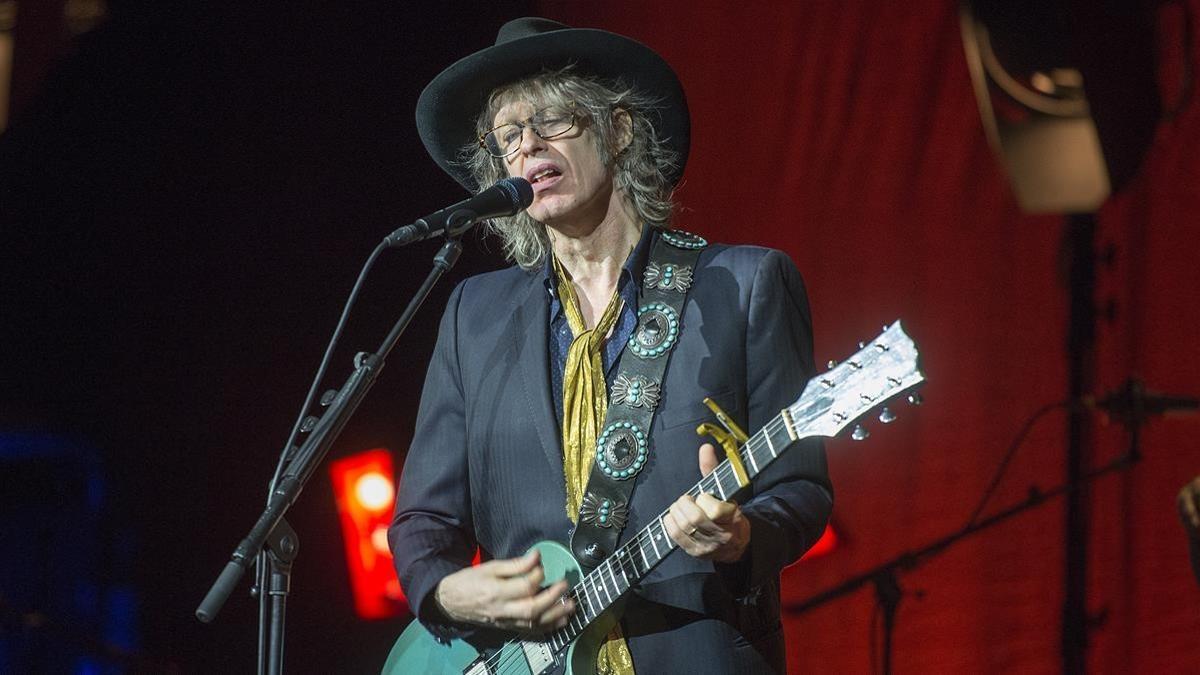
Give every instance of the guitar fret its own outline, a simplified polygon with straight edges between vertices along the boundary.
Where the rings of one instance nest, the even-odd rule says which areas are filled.
[[[719,491],[721,500],[727,499],[726,493],[719,476],[718,475],[714,481]],[[716,476],[717,472],[718,471],[714,471],[712,475]]]
[[[597,616],[609,605],[601,596],[600,592],[602,589],[607,597],[608,593],[607,588],[603,581],[604,580],[597,569],[592,576],[593,591],[595,592],[597,600],[596,610]],[[609,602],[612,602],[610,597]]]
[[[633,552],[627,548],[621,549],[625,551],[625,558],[628,562],[629,568],[632,572],[635,580],[640,578],[644,573],[644,571],[639,569],[636,558],[633,554]],[[633,586],[631,582],[629,586]]]
[[[745,458],[749,460],[753,470],[751,477],[758,474],[760,470],[754,457],[754,453],[751,445],[751,441],[749,441],[744,445],[745,451]]]
[[[774,445],[769,429],[766,429],[764,434],[767,444],[768,448],[771,453],[773,458],[776,458],[778,455],[775,449]]]
[[[584,616],[591,612],[592,616],[587,618],[589,621],[597,616],[599,612],[595,610],[596,605],[593,605],[592,599],[587,591],[587,581],[585,577],[585,581],[579,585],[582,586],[584,594],[584,599],[585,601],[582,606]]]
[[[642,556],[643,563],[648,573],[650,566],[650,564],[646,557],[646,553],[639,534],[635,539],[638,543],[638,549]]]
[[[595,602],[594,609],[597,616],[602,613],[603,609],[607,606],[604,599],[600,593],[603,588],[602,580],[599,575],[594,573],[589,576],[591,586],[591,590],[595,597]]]

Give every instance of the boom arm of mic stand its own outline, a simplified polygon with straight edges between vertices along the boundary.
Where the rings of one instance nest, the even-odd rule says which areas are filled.
[[[440,277],[457,262],[463,246],[457,238],[449,238],[434,257],[434,267],[375,354],[359,354],[355,360],[355,369],[303,444],[295,454],[274,490],[267,506],[245,539],[241,542],[197,609],[196,617],[203,622],[211,622],[220,610],[250,563],[263,548],[265,542],[299,494],[378,376],[388,355]]]
[[[795,614],[806,612],[852,592],[864,585],[899,570],[911,570],[955,543],[1043,503],[1048,500],[1067,493],[1073,488],[1071,483],[1063,483],[1047,493],[1034,487],[1027,498],[1018,504],[914,551],[906,552],[862,574],[856,576],[830,589],[819,592],[807,599],[786,605],[785,611]],[[1089,482],[1103,475],[1131,466],[1139,458],[1134,450],[1085,475],[1082,482]]]

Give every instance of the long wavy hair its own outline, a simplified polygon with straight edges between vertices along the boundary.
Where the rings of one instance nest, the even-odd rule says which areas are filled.
[[[539,107],[572,104],[577,113],[586,119],[600,159],[612,171],[615,187],[631,205],[639,218],[654,228],[668,224],[674,210],[672,198],[673,184],[668,177],[676,165],[678,155],[661,141],[649,119],[659,102],[651,95],[631,88],[618,81],[608,81],[575,72],[573,65],[560,70],[544,72],[494,90],[476,121],[477,134],[481,135],[490,129],[496,114],[505,105],[517,101],[528,101]],[[549,251],[550,242],[544,225],[523,211],[515,216],[490,220],[488,230],[500,236],[505,257],[526,269],[537,267]],[[504,159],[491,156],[477,142],[460,149],[460,161],[472,174],[481,190],[507,176]],[[615,152],[619,131],[614,122],[614,110],[629,112],[632,123],[632,140],[622,151]]]

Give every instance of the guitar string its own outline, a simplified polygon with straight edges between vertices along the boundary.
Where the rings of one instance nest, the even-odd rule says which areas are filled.
[[[612,594],[608,592],[607,582],[602,581],[603,570],[601,568],[608,564],[610,576],[612,576],[611,561],[615,558],[619,564],[625,565],[621,558],[622,552],[629,553],[630,544],[637,542],[640,549],[644,552],[644,544],[647,536],[654,538],[652,529],[657,522],[660,531],[659,536],[665,533],[665,524],[662,519],[668,514],[669,510],[660,513],[657,518],[611,556],[595,570],[587,575],[572,591],[578,588],[583,587],[586,599],[587,584],[591,582],[592,594],[599,600],[599,592],[596,587],[597,583],[596,579],[602,579],[598,582],[603,586],[605,593],[610,599],[609,604],[599,611],[587,623],[597,617],[613,603]],[[732,465],[729,461],[725,460],[715,468],[713,472],[701,479],[698,483],[688,490],[686,494],[696,496],[701,492],[705,492],[705,482],[714,483],[735,476]],[[753,444],[764,442],[759,437],[778,432],[781,428],[786,429],[786,422],[781,416],[777,416],[769,422],[757,433],[744,444],[742,449],[747,453],[754,452]],[[484,662],[490,667],[499,667],[507,670],[508,666],[517,664],[516,659],[524,657],[523,650],[514,649],[509,651],[506,658],[503,646],[500,651],[495,653]],[[558,636],[566,637],[564,628],[553,633],[548,641],[552,643],[555,653],[570,644],[568,640],[559,646],[558,642]],[[668,543],[663,543],[667,548],[666,552],[658,555],[655,563],[651,567],[662,561],[677,545],[667,537]],[[628,583],[628,578],[622,566],[622,574]],[[618,599],[628,588],[616,594]],[[635,564],[632,568],[636,578],[637,572]],[[586,628],[586,624],[582,624],[580,631]],[[774,458],[770,459],[764,463],[770,463]],[[629,563],[633,563],[631,555]],[[507,643],[519,642],[514,640]],[[574,597],[579,597],[577,592]],[[747,459],[743,455],[742,460]],[[615,587],[613,591],[619,591]],[[600,600],[601,605],[605,604]],[[503,664],[499,661],[503,659]],[[574,639],[574,635],[570,639]]]
[[[637,542],[640,548],[645,544],[643,540],[646,535],[652,535],[652,528],[657,524],[661,534],[665,534],[665,525],[662,520],[669,511],[664,511],[653,521],[633,538],[588,575],[576,587],[582,586],[586,587],[587,581],[592,580],[593,594],[599,599],[599,591],[595,590],[596,581],[592,577],[602,579],[599,583],[603,585],[606,595],[612,598],[612,594],[608,593],[608,584],[602,580],[604,571],[603,567],[608,566],[610,575],[615,581],[615,577],[612,573],[611,561],[615,559],[621,566],[621,573],[629,585],[623,592],[618,588],[612,588],[618,599],[633,586],[625,572],[625,563],[622,559],[623,555],[629,558],[630,570],[634,572],[635,578],[639,574],[636,565],[628,549],[632,543]],[[508,672],[511,666],[519,665],[524,658],[523,649],[510,649],[506,654],[503,647],[484,663],[501,673]],[[732,468],[732,464],[726,460],[711,473],[690,489],[687,494],[703,491],[704,483],[717,481],[732,477],[736,478]],[[554,652],[560,651],[569,644],[570,639],[560,645],[558,638],[561,634],[565,637],[565,629],[559,629],[547,640],[551,645]],[[678,545],[668,538],[667,549],[650,568],[662,561]],[[606,606],[591,619],[586,623],[588,623],[609,607]],[[580,629],[581,633],[587,624],[583,624]],[[507,646],[519,641],[515,640],[509,642]],[[720,477],[712,478],[718,474],[722,474]],[[616,601],[610,600],[609,606]],[[750,446],[750,440],[745,445]],[[496,662],[492,663],[494,658]]]
[[[590,598],[587,594],[587,584],[591,582],[592,594],[599,599],[599,593],[596,589],[597,577],[610,601],[592,618],[580,626],[580,632],[585,629],[587,625],[615,602],[608,590],[607,582],[602,581],[602,567],[607,565],[615,583],[611,562],[615,559],[621,567],[622,575],[630,585],[623,591],[617,593],[618,599],[633,586],[625,572],[625,563],[620,556],[625,555],[636,578],[640,574],[630,550],[632,544],[636,542],[644,557],[646,537],[653,538],[652,528],[657,524],[660,530],[660,536],[665,533],[665,524],[663,518],[669,513],[669,509],[661,514],[598,567],[571,590],[575,597],[579,597],[576,589],[583,588],[584,597],[590,605]],[[780,415],[773,418],[743,444],[739,451],[739,456],[744,462],[755,450],[755,445],[765,443],[772,456],[764,461],[763,465],[768,465],[778,457],[779,453],[770,442],[768,435],[772,435],[781,430],[787,430],[787,421]],[[729,477],[737,478],[732,465],[727,458],[709,474],[686,492],[695,497],[701,492],[707,492],[705,483],[718,483]],[[503,668],[503,672],[508,671],[509,666],[516,665],[525,658],[523,649],[510,649],[507,655],[503,647],[485,661],[485,666]],[[578,634],[559,645],[557,640],[560,636],[565,638],[567,631],[565,627],[552,633],[548,641],[556,652],[560,651],[570,643]],[[667,536],[666,553],[659,554],[655,546],[657,560],[644,572],[647,573],[678,546]],[[788,442],[783,446],[785,450],[794,442],[792,438],[794,427],[788,435]],[[796,415],[795,404],[787,408],[789,413]],[[518,640],[510,640],[505,646],[520,642]],[[754,472],[755,477],[761,473],[761,468]]]
[[[581,582],[571,589],[571,594],[577,598],[576,588],[583,587],[586,599],[587,584],[590,580],[593,593],[599,600],[599,595],[594,577],[600,578],[599,570],[607,564],[611,568],[609,562],[615,558],[620,562],[619,555],[634,542],[638,542],[640,548],[643,544],[642,540],[647,534],[652,536],[651,529],[656,523],[665,536],[665,524],[662,519],[669,513],[669,509],[662,512],[625,545],[621,547],[592,572],[585,576]],[[510,640],[483,663],[486,667],[492,668],[497,672],[507,672],[509,667],[518,663],[517,659],[524,659],[523,649],[518,648],[505,651],[504,647],[521,641],[517,640]],[[713,472],[703,478],[685,493],[691,496],[697,496],[701,492],[705,492],[703,484],[707,481],[715,482],[731,476],[737,478],[730,461],[726,459],[715,468]],[[787,430],[787,423],[781,414],[773,418],[743,444],[743,448],[748,452],[753,452],[752,443],[761,436],[771,435],[780,430]],[[652,567],[661,561],[678,546],[668,537],[664,538],[671,543],[667,544],[667,551],[661,555],[657,555],[658,559]],[[608,591],[606,582],[600,581],[604,586],[605,593],[610,599],[609,604],[595,614],[589,623],[610,607],[615,601]],[[551,634],[549,641],[553,641],[558,634],[565,633],[564,629],[559,629]],[[570,643],[568,641],[562,645],[553,647],[555,652],[560,651]],[[617,599],[631,588],[632,584],[627,588],[617,594]],[[778,456],[778,452],[774,452],[772,458],[765,463],[772,461]],[[579,628],[581,633],[586,627],[586,623]],[[791,414],[793,406],[789,406],[788,410]],[[789,446],[792,439],[789,433]],[[740,457],[744,461],[747,457]],[[626,576],[623,571],[621,575]],[[739,451],[739,456],[743,455]],[[619,590],[614,587],[614,591]],[[762,472],[758,471],[755,475]],[[636,574],[636,566],[634,570]]]
[[[611,598],[612,594],[607,592],[608,583],[602,579],[606,571],[613,580],[618,597],[624,593],[619,587],[613,570],[619,571],[627,586],[626,590],[633,585],[629,578],[639,579],[661,561],[665,554],[658,553],[655,563],[650,563],[646,555],[647,543],[655,547],[652,540],[666,532],[662,520],[666,511],[657,520],[660,532],[656,536],[653,531],[654,523],[645,528],[606,560],[598,571],[588,575],[578,586],[583,588],[585,598],[590,606],[591,600],[587,592],[589,583],[592,587],[592,594],[599,598],[599,592],[596,588],[597,580],[602,584],[606,595]],[[731,465],[727,462],[723,462],[708,476],[690,490],[689,494],[696,492],[698,487],[705,492],[715,492],[708,484],[720,483],[723,491],[724,483],[731,477],[736,478]],[[569,643],[568,635],[570,631],[565,627],[552,634],[550,639],[557,650]],[[573,630],[583,630],[592,619],[584,615],[580,626],[576,627],[573,623],[568,626]],[[755,439],[751,439],[741,448],[747,456],[752,452]],[[636,554],[641,552],[645,569],[640,569]],[[592,607],[587,607],[585,613],[590,609],[597,616],[603,609],[596,613]],[[638,553],[634,552],[635,545]]]
[[[628,542],[617,550],[610,558],[603,562],[601,566],[608,564],[614,557],[621,565],[620,555],[622,551],[626,551],[632,543],[636,542],[640,551],[645,559],[644,539],[648,536],[652,547],[655,552],[657,560],[644,572],[648,574],[651,569],[667,557],[677,546],[669,537],[665,537],[669,543],[665,553],[660,553],[653,543],[653,536],[652,529],[657,522],[661,535],[665,534],[665,524],[662,519],[669,513],[669,509],[660,514]],[[781,428],[787,429],[788,425],[782,414],[773,418],[743,444],[743,449],[747,452],[745,457],[739,450],[739,455],[744,462],[754,451],[752,445],[761,435],[766,442],[771,458],[766,460],[763,464],[768,465],[776,459],[780,453],[771,442],[770,437]],[[510,640],[489,658],[483,664],[497,672],[496,667],[501,667],[507,672],[510,666],[518,663],[517,659],[524,657],[523,649],[518,648],[510,650],[511,657],[505,657],[504,648],[520,641],[516,640]],[[721,479],[720,475],[723,471],[730,476],[734,474],[732,463],[727,459],[714,469],[714,471],[688,490],[686,494],[692,495],[693,491],[697,493],[704,491],[704,482],[710,478],[716,476],[713,481],[719,483]],[[591,581],[592,593],[597,599],[599,605],[604,605],[596,588],[596,582],[593,576],[596,570],[585,576],[585,578],[568,592],[578,599],[578,589],[582,589],[586,601],[590,606],[591,600],[587,593],[588,582]],[[607,591],[607,586],[605,585],[605,594],[609,596],[609,605],[597,612],[594,617],[581,625],[580,632],[586,629],[587,624],[596,618],[615,602]],[[788,433],[788,443],[784,445],[784,450],[801,437],[794,427]],[[563,628],[551,634],[550,640],[557,642],[556,637],[560,635],[565,638],[568,631]],[[792,415],[798,415],[798,402],[784,409]],[[758,465],[757,461],[751,460],[755,476],[761,474],[762,470]],[[562,645],[553,647],[557,653],[569,644],[569,640]],[[636,577],[638,573],[636,568],[636,564],[631,555],[630,560]],[[622,569],[622,573],[628,584],[628,578]],[[882,399],[876,399],[873,404],[879,403]],[[501,658],[505,659],[504,663],[499,662]],[[618,593],[618,598],[624,593]],[[867,351],[863,349],[860,353]],[[872,357],[877,356],[872,353]],[[600,584],[605,584],[602,580]],[[574,639],[577,635],[569,639]]]
[[[583,579],[575,588],[583,590],[583,597],[591,606],[591,594],[597,598],[600,609],[591,617],[576,615],[568,626],[551,634],[549,639],[556,650],[565,646],[613,602],[607,581],[603,579],[605,571],[612,578],[618,599],[635,584],[629,579],[641,580],[677,546],[668,538],[664,544],[666,552],[660,552],[654,541],[666,533],[664,518],[668,512],[664,512],[606,560],[594,572]],[[763,469],[758,466],[757,455],[762,453],[764,444],[771,457],[763,457],[763,464],[768,465],[776,459],[781,451],[777,450],[771,440],[781,429],[787,430],[787,422],[782,415],[774,418],[743,444],[739,451],[739,458],[750,461],[752,477],[759,475]],[[725,480],[736,476],[731,463],[725,460],[712,472],[686,493],[695,497],[701,492],[725,494]],[[795,419],[785,443],[779,443],[785,450],[793,443],[792,436],[796,431]],[[804,416],[798,401],[787,409],[793,416]],[[651,564],[646,558],[646,546],[648,542],[655,553],[656,561]],[[626,583],[626,588],[621,590],[614,573],[614,569],[620,572]],[[879,353],[869,352],[867,358],[859,360],[874,362],[880,358]],[[645,569],[639,569],[634,546],[642,556]],[[599,596],[598,585],[610,599],[607,606]],[[876,397],[869,402],[874,406],[890,396],[881,398]],[[734,485],[729,493],[736,492],[742,486]],[[656,535],[653,529],[656,523],[659,531]],[[590,583],[592,594],[587,593]],[[801,426],[807,427],[807,419]],[[579,618],[579,626],[574,625]]]

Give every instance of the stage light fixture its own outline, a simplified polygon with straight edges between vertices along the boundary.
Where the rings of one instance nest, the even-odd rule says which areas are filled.
[[[387,531],[394,506],[395,478],[391,453],[384,449],[374,449],[337,460],[330,464],[330,473],[340,520],[346,558],[356,613],[364,619],[385,619],[408,612],[407,604],[395,575],[392,556],[387,541]]]

